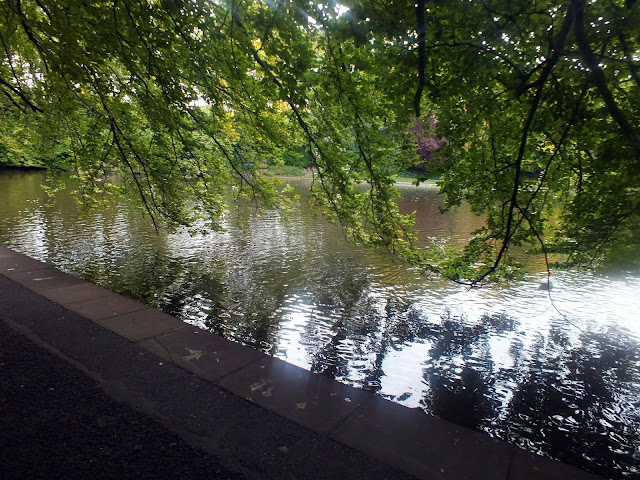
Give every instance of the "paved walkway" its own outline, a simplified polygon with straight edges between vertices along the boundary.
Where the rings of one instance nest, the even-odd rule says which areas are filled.
[[[531,454],[496,439],[388,401],[380,397],[309,372],[191,326],[169,316],[0,246],[0,446],[1,478],[87,478],[85,474],[72,475],[68,472],[90,472],[96,478],[143,478],[139,471],[154,472],[149,478],[346,479],[494,479],[498,480],[559,479],[595,480],[601,478],[560,463]],[[47,458],[46,468],[34,468],[38,458]]]

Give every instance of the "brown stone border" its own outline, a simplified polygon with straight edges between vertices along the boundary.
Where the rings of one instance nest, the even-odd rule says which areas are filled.
[[[154,309],[67,274],[55,268],[0,245],[0,274],[57,304],[132,342],[163,359],[256,405],[421,479],[494,479],[498,480],[558,479],[596,480],[600,477],[544,457],[537,456],[489,436],[386,400],[370,393],[310,372],[190,325]]]

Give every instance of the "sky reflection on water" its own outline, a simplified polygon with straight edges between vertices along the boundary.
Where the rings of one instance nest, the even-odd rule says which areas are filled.
[[[554,273],[552,294],[537,287],[546,274],[533,271],[522,281],[472,290],[438,279],[427,279],[414,269],[396,265],[375,253],[346,242],[338,228],[311,214],[304,200],[287,223],[271,215],[253,216],[243,207],[230,209],[226,233],[192,237],[186,232],[156,235],[149,222],[125,200],[80,218],[74,202],[65,191],[58,193],[55,205],[49,207],[41,188],[44,173],[0,172],[0,243],[52,264],[213,331],[310,370],[371,390],[407,406],[421,408],[445,418],[616,479],[639,475],[640,385],[640,276],[623,272],[614,277],[572,272]],[[441,201],[433,189],[405,189],[401,208],[418,211],[418,226],[425,236],[464,238],[482,222],[463,209],[443,217],[436,212]],[[303,193],[306,185],[296,184],[296,193]]]

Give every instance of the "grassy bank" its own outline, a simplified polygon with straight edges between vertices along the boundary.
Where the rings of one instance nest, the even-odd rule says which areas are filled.
[[[264,173],[269,176],[276,176],[299,177],[309,177],[312,175],[303,168],[294,166],[286,165],[272,165],[265,169]]]
[[[405,176],[399,175],[394,177],[393,178],[396,183],[414,183],[418,180],[417,179],[416,177]],[[435,185],[439,178],[428,178],[430,179],[421,180],[420,184],[431,184]]]
[[[277,165],[271,166],[262,171],[268,176],[299,177],[304,178],[308,178],[312,176],[311,170],[288,165]],[[415,184],[417,177],[404,175],[398,175],[393,177],[394,182],[398,184]],[[431,179],[422,180],[419,184],[435,185],[439,178],[429,178]]]

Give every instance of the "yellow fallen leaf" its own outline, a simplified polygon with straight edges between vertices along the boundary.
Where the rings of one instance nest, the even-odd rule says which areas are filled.
[[[266,381],[262,380],[263,381],[256,382],[250,385],[249,387],[251,392],[253,393],[257,391],[257,390],[261,390],[267,383]]]
[[[189,352],[189,355],[183,357],[183,359],[188,361],[193,360],[197,360],[206,354],[204,353],[206,352],[199,350],[193,350],[187,347],[184,348]]]

